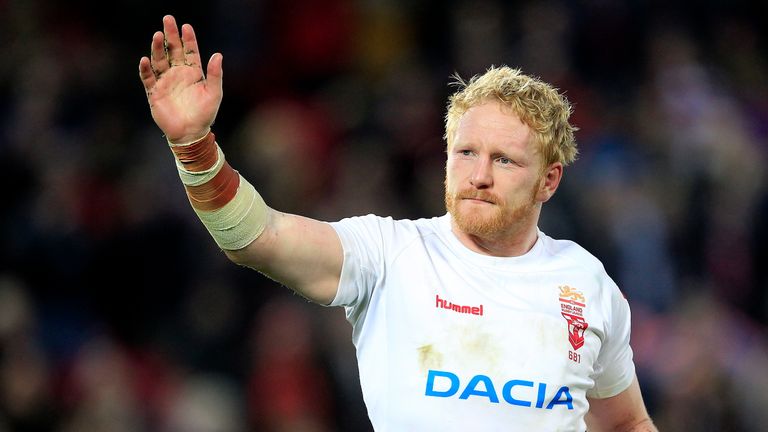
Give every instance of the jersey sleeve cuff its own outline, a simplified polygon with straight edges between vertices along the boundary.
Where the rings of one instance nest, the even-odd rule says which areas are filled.
[[[635,375],[635,370],[634,365],[627,370],[620,381],[610,386],[600,386],[596,384],[593,388],[587,391],[586,395],[590,398],[603,399],[615,396],[627,389],[633,382]]]

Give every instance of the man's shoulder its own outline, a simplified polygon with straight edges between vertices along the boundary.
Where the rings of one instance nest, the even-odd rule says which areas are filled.
[[[446,225],[445,217],[437,217],[417,219],[396,219],[390,216],[380,216],[372,214],[361,216],[356,216],[345,218],[337,222],[330,223],[338,232],[353,233],[365,237],[378,239],[385,245],[394,246],[420,238],[436,234]]]
[[[363,216],[354,216],[345,218],[337,222],[333,222],[332,225],[351,225],[366,226],[384,231],[388,230],[397,231],[404,233],[408,232],[419,233],[423,233],[436,232],[440,229],[440,225],[444,223],[445,216],[415,219],[397,219],[391,216],[381,216],[373,214],[368,214]]]
[[[571,276],[578,275],[578,279],[585,285],[578,287],[593,292],[598,291],[606,299],[623,296],[615,282],[608,273],[600,260],[586,249],[574,241],[554,239],[545,235],[544,245],[554,269],[567,272]]]
[[[545,250],[551,257],[568,262],[588,270],[603,273],[605,272],[604,266],[600,260],[586,249],[574,241],[565,239],[556,239],[540,232],[540,238],[542,239]]]

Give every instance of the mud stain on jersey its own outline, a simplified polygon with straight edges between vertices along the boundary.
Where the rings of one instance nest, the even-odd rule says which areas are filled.
[[[472,365],[481,366],[488,371],[496,371],[499,366],[502,355],[502,351],[499,346],[500,340],[477,324],[474,324],[460,328],[456,332],[462,362],[467,365]]]
[[[425,372],[431,369],[441,369],[443,362],[443,354],[434,348],[434,344],[428,344],[417,348],[419,361],[419,365],[422,371]]]
[[[512,347],[505,347],[503,343],[505,336],[501,329],[475,322],[450,323],[441,328],[439,334],[434,335],[430,340],[423,340],[416,348],[416,355],[419,369],[425,373],[430,370],[463,370],[472,371],[481,370],[494,374],[502,372],[505,364],[504,357],[514,351]]]

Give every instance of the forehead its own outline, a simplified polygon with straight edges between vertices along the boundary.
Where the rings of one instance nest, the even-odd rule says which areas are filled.
[[[521,121],[518,115],[510,108],[496,101],[488,101],[468,109],[461,118],[457,126],[454,143],[462,145],[470,144],[481,145],[494,145],[528,151],[533,151],[533,133],[530,127]]]

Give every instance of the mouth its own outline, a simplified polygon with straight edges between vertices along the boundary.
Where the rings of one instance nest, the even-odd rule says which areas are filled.
[[[487,200],[485,200],[480,198],[464,197],[466,198],[462,198],[462,200],[467,201],[471,203],[484,204],[495,204],[494,202]]]

